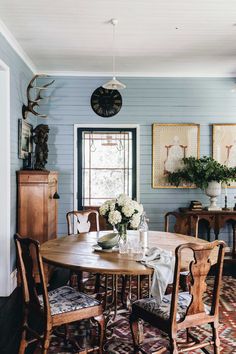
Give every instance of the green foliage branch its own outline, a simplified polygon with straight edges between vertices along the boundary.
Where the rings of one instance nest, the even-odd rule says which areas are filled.
[[[193,184],[195,184],[197,188],[206,189],[208,186],[208,182],[215,181],[227,184],[227,185],[232,181],[236,181],[236,168],[228,167],[219,163],[211,157],[203,156],[202,158],[198,159],[194,157],[183,158],[183,168],[176,171],[168,174],[168,180],[172,185],[179,186],[183,182]]]

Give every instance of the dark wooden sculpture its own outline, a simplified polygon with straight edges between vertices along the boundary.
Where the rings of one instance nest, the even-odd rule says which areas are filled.
[[[55,80],[53,80],[50,82],[39,87],[40,86],[34,86],[34,84],[37,78],[42,77],[48,77],[48,75],[35,75],[30,82],[27,88],[27,93],[26,91],[27,97],[27,105],[23,104],[22,111],[22,112],[23,119],[26,119],[29,112],[36,116],[43,118],[47,118],[47,115],[41,114],[36,111],[35,112],[35,107],[39,107],[39,102],[45,98],[41,95],[43,91],[47,89],[48,87],[49,86],[53,84]],[[35,98],[33,99],[31,98],[30,93],[34,89],[37,93]]]
[[[34,169],[37,170],[46,170],[45,166],[46,166],[48,155],[48,143],[47,145],[49,129],[48,125],[40,124],[33,129],[33,140],[36,146],[35,147],[35,160]]]

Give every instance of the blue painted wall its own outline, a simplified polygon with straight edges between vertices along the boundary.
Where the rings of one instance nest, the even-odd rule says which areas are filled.
[[[22,160],[18,159],[18,119],[22,117],[21,113],[22,105],[26,100],[25,98],[26,88],[30,79],[31,79],[33,74],[26,64],[22,60],[16,53],[0,33],[0,59],[5,62],[5,64],[9,66],[10,70],[10,112],[11,142],[11,212],[11,269],[13,270],[15,267],[15,248],[13,240],[13,236],[16,231],[16,214],[17,216],[16,209],[17,204],[16,199],[17,194],[16,187],[16,171],[22,167]],[[0,117],[0,121],[4,119],[4,117]]]
[[[211,141],[212,137],[210,123],[236,123],[236,94],[231,92],[235,80],[224,78],[121,78],[128,87],[122,91],[123,101],[123,106],[120,112],[114,117],[107,119],[97,116],[90,107],[90,98],[93,91],[107,80],[107,78],[73,77],[55,77],[55,84],[48,91],[50,98],[41,108],[41,112],[49,114],[47,122],[50,126],[49,149],[49,158],[48,169],[59,170],[59,190],[61,197],[59,201],[59,234],[66,233],[65,213],[73,208],[73,125],[81,123],[96,124],[112,123],[125,124],[133,123],[141,125],[141,146],[140,185],[141,193],[140,197],[150,219],[150,228],[156,230],[163,230],[163,216],[168,211],[187,206],[192,199],[197,199],[207,204],[207,199],[199,189],[152,189],[151,183],[152,165],[152,123],[156,122],[163,123],[201,123],[201,140],[200,151],[201,155],[211,155]],[[236,190],[232,189],[229,193],[229,203],[233,206]],[[224,238],[230,243],[229,231],[225,230]]]
[[[90,106],[90,97],[95,88],[106,82],[108,78],[74,77],[55,77],[55,84],[47,90],[50,97],[41,108],[41,112],[49,114],[49,118],[44,123],[49,124],[50,128],[48,169],[58,170],[60,174],[59,181],[59,190],[61,197],[59,204],[59,235],[66,232],[65,213],[73,208],[73,125],[81,123],[96,124],[112,123],[125,124],[140,124],[141,130],[140,188],[141,192],[140,197],[150,219],[150,228],[156,230],[162,230],[164,212],[188,205],[190,200],[197,199],[206,204],[207,199],[200,190],[151,189],[152,159],[151,149],[152,145],[152,132],[151,127],[153,122],[166,123],[201,123],[201,155],[211,155],[211,123],[236,123],[236,94],[231,92],[234,79],[217,78],[122,78],[128,88],[122,91],[123,101],[123,106],[118,115],[109,119],[105,119],[95,115]],[[10,67],[11,79],[10,85],[11,97],[11,233],[11,264],[13,270],[15,263],[15,248],[13,242],[13,235],[16,230],[16,178],[15,171],[22,167],[22,160],[18,160],[18,120],[21,116],[22,103],[26,101],[25,94],[27,85],[33,74],[27,66],[6,41],[0,33],[0,58]],[[233,206],[236,190],[232,189],[229,193],[229,203]],[[223,235],[227,242],[231,242],[229,230],[226,229]],[[33,118],[31,122],[36,125],[37,121]]]

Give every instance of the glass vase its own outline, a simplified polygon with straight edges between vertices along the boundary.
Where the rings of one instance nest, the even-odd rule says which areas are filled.
[[[127,223],[121,223],[119,224],[118,224],[116,228],[117,228],[118,233],[120,237],[120,239],[122,242],[126,242],[127,240],[127,225],[128,227]]]

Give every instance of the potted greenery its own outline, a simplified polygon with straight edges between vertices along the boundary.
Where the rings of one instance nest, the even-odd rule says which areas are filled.
[[[230,181],[236,181],[236,168],[229,168],[226,166],[219,163],[215,160],[213,158],[205,156],[199,159],[193,157],[183,158],[183,168],[176,171],[168,174],[168,180],[172,185],[179,186],[181,182],[185,182],[196,185],[196,187],[201,188],[210,198],[211,203],[207,210],[215,210],[219,209],[216,204],[216,197],[220,195],[221,191],[221,183],[228,185]]]

